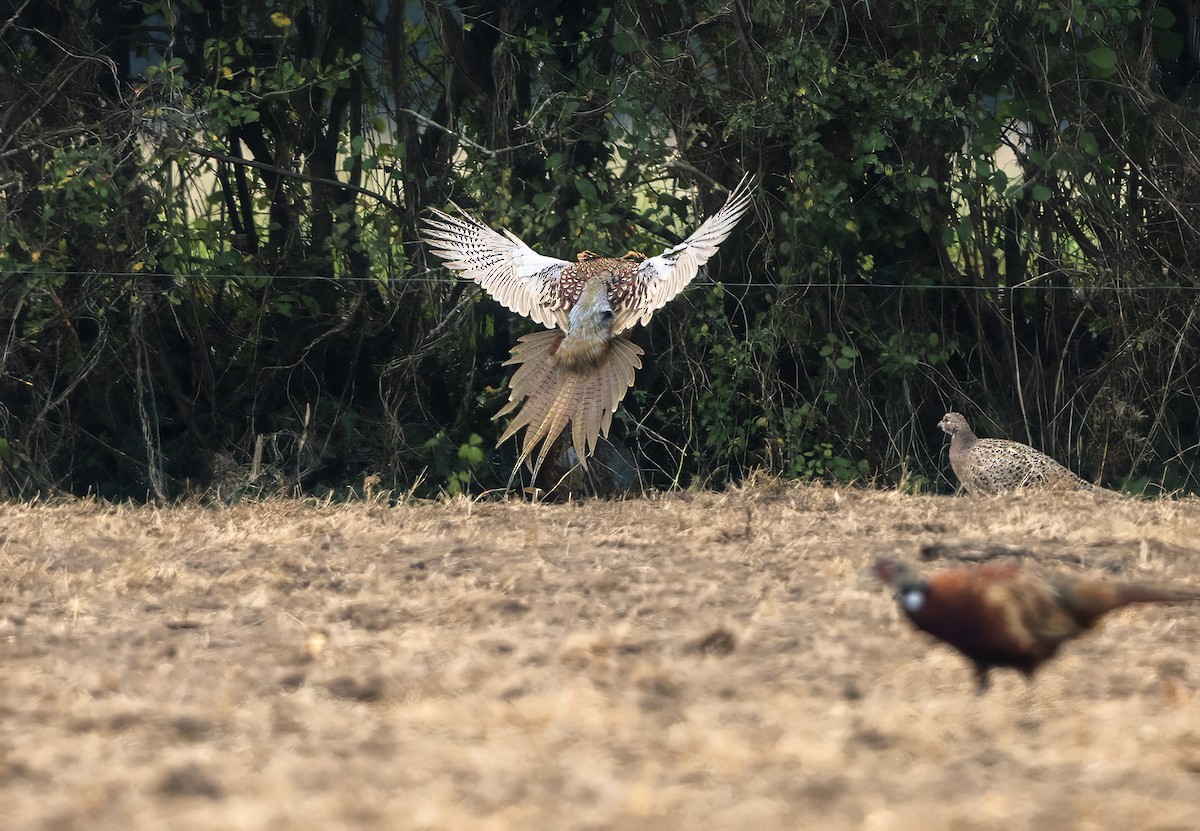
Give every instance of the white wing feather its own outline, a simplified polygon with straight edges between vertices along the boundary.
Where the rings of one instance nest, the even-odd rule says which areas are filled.
[[[460,218],[433,209],[434,219],[427,218],[422,234],[433,253],[444,261],[447,268],[459,272],[479,285],[502,305],[551,329],[557,326],[566,332],[568,323],[567,311],[558,300],[554,288],[563,269],[569,265],[567,261],[539,255],[508,230],[500,234],[465,213]]]
[[[618,311],[613,328],[614,335],[639,324],[647,324],[654,313],[681,292],[697,275],[700,269],[716,252],[718,247],[729,235],[750,206],[753,189],[751,177],[748,173],[732,192],[724,206],[706,221],[682,243],[642,262],[638,275],[639,286],[633,294],[633,305]]]

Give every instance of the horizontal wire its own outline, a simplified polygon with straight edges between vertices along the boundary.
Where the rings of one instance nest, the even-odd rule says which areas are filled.
[[[1092,285],[1073,286],[1028,282],[1011,286],[1001,285],[926,284],[813,282],[786,284],[713,281],[691,283],[685,290],[716,287],[776,290],[785,289],[897,289],[921,291],[963,291],[996,292],[1024,290],[1086,292],[1200,292],[1200,285],[1152,285],[1130,286]],[[322,281],[336,283],[371,283],[390,286],[403,283],[444,284],[455,282],[472,283],[467,279],[448,277],[439,278],[422,276],[434,272],[426,271],[419,275],[388,279],[371,277],[303,275],[255,275],[178,273],[166,274],[146,271],[130,272],[52,271],[0,270],[0,278],[13,277],[119,277],[166,278],[202,281],[275,280],[306,281]]]

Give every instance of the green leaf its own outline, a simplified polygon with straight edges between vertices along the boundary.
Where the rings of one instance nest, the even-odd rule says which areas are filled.
[[[627,32],[617,32],[611,37],[610,42],[614,51],[621,55],[625,55],[632,52],[636,49],[637,45],[634,39]]]
[[[1045,202],[1050,200],[1052,196],[1052,192],[1047,186],[1040,184],[1035,184],[1031,191],[1031,195],[1034,200],[1040,202]]]
[[[1113,74],[1115,70],[1117,59],[1117,53],[1108,46],[1100,46],[1094,48],[1086,53],[1086,57],[1096,77],[1105,78]]]
[[[471,467],[475,467],[483,461],[483,452],[478,445],[468,444],[464,444],[459,447],[458,455],[459,459],[465,462]]]
[[[1106,46],[1100,46],[1092,49],[1086,55],[1087,59],[1096,67],[1111,70],[1115,68],[1117,57],[1116,51]]]
[[[1049,172],[1052,166],[1049,158],[1043,153],[1035,149],[1029,149],[1026,154],[1026,158],[1031,162],[1043,170]]]
[[[575,182],[577,191],[584,200],[591,203],[595,203],[598,199],[597,192],[594,185],[590,180],[580,177]]]

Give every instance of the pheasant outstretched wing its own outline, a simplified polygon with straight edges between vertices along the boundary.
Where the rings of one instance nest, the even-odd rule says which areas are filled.
[[[750,206],[754,188],[751,177],[748,173],[732,192],[724,206],[706,221],[682,243],[657,256],[646,259],[641,263],[631,284],[615,287],[612,295],[615,314],[613,334],[620,333],[639,323],[645,325],[655,312],[681,292],[696,276],[701,268],[716,252],[718,247],[729,235]]]
[[[569,262],[538,254],[509,231],[497,232],[465,213],[459,218],[434,209],[432,218],[426,218],[422,235],[433,253],[443,260],[449,269],[459,272],[479,285],[502,305],[551,329],[557,326],[565,331],[568,325],[567,304],[560,295],[558,278]]]

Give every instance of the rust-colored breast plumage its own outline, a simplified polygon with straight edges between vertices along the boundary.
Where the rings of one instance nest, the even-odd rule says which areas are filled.
[[[585,251],[580,260],[564,268],[558,280],[557,289],[558,296],[567,309],[577,303],[586,282],[597,279],[609,281],[608,293],[611,304],[615,307],[620,305],[619,298],[632,294],[632,287],[637,281],[637,270],[634,263],[624,258],[597,257]]]
[[[974,568],[949,570],[931,578],[925,603],[920,609],[908,612],[909,617],[918,627],[973,657],[983,658],[989,663],[1024,667],[1035,653],[1041,652],[1027,624],[1029,593],[1023,590],[1019,566],[1012,564],[987,564]]]
[[[642,255],[635,252],[629,252],[619,259],[610,279],[609,298],[613,308],[633,308],[644,303],[647,295],[647,282],[639,267],[646,258]]]

